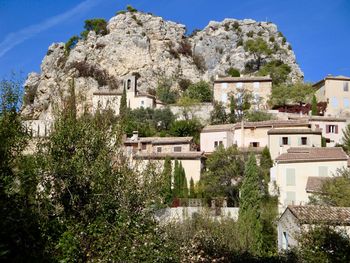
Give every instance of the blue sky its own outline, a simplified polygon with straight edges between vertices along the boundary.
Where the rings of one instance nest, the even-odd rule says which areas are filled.
[[[40,71],[40,65],[49,45],[54,42],[64,42],[75,34],[79,34],[82,30],[85,19],[100,17],[108,20],[119,10],[124,9],[128,3],[140,10],[153,13],[166,19],[185,24],[189,32],[196,28],[202,29],[212,20],[220,21],[226,18],[234,18],[238,19],[251,18],[258,21],[270,21],[278,25],[279,30],[283,32],[292,46],[300,66],[305,75],[305,81],[316,81],[328,74],[350,76],[350,36],[349,32],[350,22],[350,0],[203,0],[131,0],[127,1],[107,0],[11,0],[0,0],[0,78],[5,77],[12,71],[22,71],[24,76],[32,71]]]

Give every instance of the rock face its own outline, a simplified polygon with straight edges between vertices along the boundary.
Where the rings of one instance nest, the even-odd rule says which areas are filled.
[[[86,40],[82,40],[70,51],[69,55],[65,54],[64,43],[55,43],[50,46],[42,62],[40,74],[34,73],[29,74],[25,84],[25,102],[22,109],[22,115],[29,119],[51,119],[56,109],[60,109],[74,78],[76,98],[79,109],[91,108],[93,92],[99,89],[121,89],[122,78],[130,73],[139,75],[138,84],[138,89],[145,91],[150,88],[154,89],[163,78],[171,79],[175,89],[179,79],[188,79],[194,82],[201,80],[212,81],[216,75],[225,75],[226,70],[233,67],[243,71],[246,63],[253,58],[250,54],[244,51],[243,44],[246,40],[259,37],[263,38],[274,50],[274,54],[266,60],[279,59],[291,67],[290,80],[295,81],[302,79],[303,74],[297,64],[294,53],[275,25],[271,23],[254,21],[249,19],[245,20],[226,19],[221,22],[211,22],[202,31],[198,31],[187,37],[185,26],[149,14],[128,12],[111,18],[108,24],[108,34],[103,36],[97,35],[91,30]]]

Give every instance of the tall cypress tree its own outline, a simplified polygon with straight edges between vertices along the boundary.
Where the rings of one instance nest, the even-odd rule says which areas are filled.
[[[125,116],[127,113],[127,99],[126,88],[124,87],[122,95],[120,102],[120,106],[119,111],[120,116],[125,117]]]
[[[241,236],[240,239],[241,240],[243,249],[255,255],[261,255],[262,251],[263,243],[263,238],[261,218],[261,208],[262,194],[260,190],[260,181],[258,169],[255,157],[252,153],[249,157],[248,161],[245,166],[244,177],[240,191],[240,205],[238,222]]]
[[[347,154],[350,154],[350,124],[344,129],[343,134],[343,139],[342,137],[343,143],[343,147]]]
[[[188,189],[186,176],[185,171],[181,163],[180,162],[181,172],[181,197],[186,198],[188,198]]]
[[[315,116],[316,115],[318,115],[317,100],[316,96],[314,94],[312,98],[311,110],[311,114]]]
[[[273,166],[273,162],[271,158],[270,152],[267,146],[265,146],[263,150],[261,155],[260,166],[264,171],[269,171],[269,169]]]
[[[233,94],[230,98],[230,108],[229,119],[229,123],[235,123],[236,121],[236,111],[235,113],[236,107],[236,102],[234,97]]]
[[[171,158],[167,156],[165,159],[164,164],[163,172],[164,186],[164,199],[165,203],[169,204],[171,202],[172,198],[172,171]]]
[[[193,178],[191,177],[190,181],[190,185],[189,192],[190,192],[189,194],[190,198],[196,198],[196,194],[194,184]]]
[[[175,160],[174,169],[174,179],[173,196],[175,197],[179,197],[180,193],[181,184],[181,180],[180,176],[181,176],[179,167],[179,163],[178,160]]]

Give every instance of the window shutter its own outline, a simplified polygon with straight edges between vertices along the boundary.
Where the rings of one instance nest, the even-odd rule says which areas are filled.
[[[282,138],[283,137],[279,137],[279,145],[282,146],[283,145]]]
[[[298,145],[300,146],[302,144],[302,140],[301,137],[298,137]]]
[[[326,133],[329,133],[329,125],[326,125]]]
[[[288,137],[288,145],[291,145],[291,137]]]
[[[338,134],[338,125],[335,125],[335,133]]]

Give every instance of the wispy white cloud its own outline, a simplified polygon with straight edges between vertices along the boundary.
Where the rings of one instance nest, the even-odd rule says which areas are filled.
[[[16,32],[13,32],[7,35],[4,40],[0,44],[0,58],[17,45],[34,36],[41,32],[46,30],[62,22],[79,14],[83,13],[87,11],[97,4],[101,0],[86,0],[73,8],[65,12],[58,15],[52,17],[40,23],[26,27]]]

